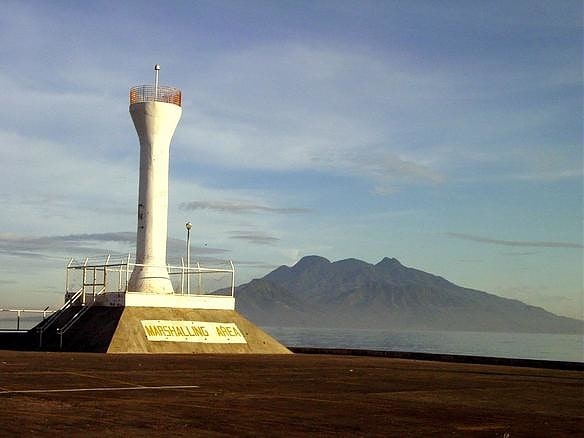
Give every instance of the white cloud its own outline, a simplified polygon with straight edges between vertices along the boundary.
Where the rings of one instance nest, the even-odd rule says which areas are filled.
[[[11,213],[3,219],[4,230],[16,232],[26,230],[38,233],[55,233],[68,228],[70,232],[81,231],[88,232],[89,227],[98,227],[105,231],[108,226],[115,229],[128,224],[128,218],[134,216],[135,193],[137,169],[131,168],[124,162],[112,163],[85,156],[78,150],[74,153],[67,147],[54,141],[0,131],[0,169],[7,183],[0,188],[0,198],[3,202],[5,210]]]
[[[583,243],[550,241],[539,241],[535,240],[531,241],[515,240],[507,240],[481,236],[470,234],[454,232],[449,232],[445,235],[459,239],[467,240],[482,243],[498,245],[502,246],[523,247],[552,248],[557,248],[580,249],[584,247]]]
[[[310,170],[339,173],[368,180],[378,193],[391,193],[418,182],[437,184],[450,180],[467,180],[477,166],[489,162],[497,178],[554,180],[582,176],[573,163],[579,152],[565,145],[531,144],[538,131],[563,119],[562,105],[518,106],[514,99],[515,94],[546,92],[574,84],[573,70],[564,66],[551,66],[535,75],[528,70],[514,69],[501,73],[501,64],[488,64],[484,70],[458,70],[447,64],[429,64],[404,52],[383,53],[347,46],[309,45],[297,40],[293,43],[267,44],[236,52],[221,52],[198,73],[190,90],[195,92],[192,108],[186,107],[182,130],[176,135],[186,159],[210,164],[219,163],[226,167],[279,171]],[[564,151],[565,160],[558,162],[531,159],[536,152],[548,153],[552,149]],[[521,137],[526,145],[515,149],[509,143]]]
[[[411,111],[420,112],[417,108],[421,101],[436,104],[442,95],[454,92],[456,81],[435,78],[397,52],[395,59],[380,58],[373,53],[360,52],[348,48],[312,47],[300,43],[254,47],[246,51],[220,55],[204,71],[197,74],[193,108],[186,106],[181,128],[176,137],[181,154],[189,160],[228,167],[278,171],[301,170],[331,171],[372,181],[376,185],[387,186],[389,181],[397,186],[422,181],[434,183],[442,182],[446,176],[409,151],[409,145],[403,143],[403,121]]]
[[[372,148],[364,153],[353,153],[338,157],[333,154],[322,161],[326,162],[329,158],[331,168],[341,173],[359,176],[376,182],[375,191],[379,194],[384,195],[391,194],[408,184],[441,184],[447,179],[444,175],[428,166],[404,159],[397,155],[380,149]]]
[[[235,239],[245,241],[245,242],[260,245],[272,245],[278,242],[280,239],[261,231],[241,231],[232,231],[229,233],[231,239]]]

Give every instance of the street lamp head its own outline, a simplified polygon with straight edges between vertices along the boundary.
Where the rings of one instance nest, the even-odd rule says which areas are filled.
[[[186,229],[190,231],[192,227],[192,223],[191,222],[187,222],[185,226],[186,226]]]

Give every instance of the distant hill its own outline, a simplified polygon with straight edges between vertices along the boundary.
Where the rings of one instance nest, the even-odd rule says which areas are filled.
[[[427,330],[491,331],[558,333],[582,333],[583,321],[555,315],[541,308],[528,305],[520,301],[508,299],[484,292],[458,286],[441,277],[402,265],[396,258],[385,258],[374,265],[355,259],[349,259],[333,262],[318,256],[306,256],[292,267],[281,266],[264,277],[237,287],[236,294],[237,310],[258,324],[269,326],[356,328]]]

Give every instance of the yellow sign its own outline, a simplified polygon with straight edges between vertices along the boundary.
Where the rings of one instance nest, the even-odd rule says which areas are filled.
[[[247,343],[245,338],[235,323],[218,323],[212,322],[190,321],[152,320],[142,320],[141,322],[146,336],[149,341],[184,342],[207,343]]]

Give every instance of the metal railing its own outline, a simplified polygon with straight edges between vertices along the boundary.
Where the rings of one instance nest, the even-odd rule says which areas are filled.
[[[120,256],[107,255],[99,258],[86,258],[81,261],[70,259],[66,271],[66,297],[81,292],[81,303],[92,302],[98,294],[112,292],[128,292],[128,282],[135,266],[148,266],[132,262],[132,255]],[[234,297],[235,285],[235,270],[232,261],[226,261],[228,267],[218,268],[202,267],[198,262],[194,265],[188,266],[181,258],[181,266],[175,266],[169,265],[165,266],[174,287],[174,294],[185,295],[226,295]],[[193,292],[190,287],[191,282],[186,280],[195,275],[197,287]],[[218,284],[222,277],[227,276],[223,284]],[[217,283],[211,282],[214,277]]]
[[[28,329],[21,328],[21,321],[24,316],[25,318],[27,314],[36,315],[42,315],[42,319],[41,321],[46,319],[47,315],[51,315],[54,311],[47,308],[43,310],[25,309],[6,309],[0,308],[0,314],[5,312],[11,314],[16,314],[15,328],[0,328],[0,331],[28,331]],[[8,322],[13,318],[9,317]],[[2,319],[2,321],[6,321],[6,319]]]
[[[170,103],[178,106],[182,106],[182,97],[180,89],[173,87],[161,85],[139,85],[131,88],[129,94],[130,104],[145,102],[161,102]]]
[[[110,255],[90,258],[86,258],[81,261],[70,259],[66,269],[66,301],[58,311],[39,311],[52,314],[36,327],[39,335],[39,347],[42,348],[43,342],[43,335],[59,318],[63,311],[75,306],[81,307],[60,327],[56,331],[59,336],[59,344],[62,349],[64,335],[89,308],[97,302],[99,296],[108,293],[123,293],[128,292],[128,284],[130,276],[135,266],[148,266],[132,262],[131,254],[124,256],[114,256]],[[229,268],[215,268],[201,267],[199,263],[194,266],[187,266],[181,258],[181,266],[165,266],[171,279],[179,280],[180,287],[176,288],[174,294],[184,295],[226,295],[234,297],[235,285],[235,271],[232,261],[227,261]],[[212,288],[209,293],[205,292],[203,286],[203,278],[220,274],[228,276],[229,284],[226,288]],[[193,275],[197,276],[197,293],[191,294],[190,281],[185,281],[188,277]],[[77,276],[79,281],[74,282]],[[188,286],[185,290],[185,282]]]
[[[93,300],[89,302],[85,302],[81,307],[63,326],[59,327],[56,331],[59,336],[59,348],[62,349],[63,345],[63,337],[66,332],[74,325],[77,320],[79,320],[82,315],[87,312],[90,307],[96,302],[96,297],[101,294],[105,292],[105,290],[101,290],[98,294],[93,296]]]
[[[129,276],[127,265],[130,256],[126,259],[112,260],[111,255],[107,255],[103,261],[96,258],[86,258],[80,262],[71,258],[67,266],[66,273],[66,297],[80,293],[81,305],[85,305],[88,301],[93,302],[96,296],[102,294],[107,290],[109,285],[112,292],[116,291],[121,292],[125,290]],[[110,277],[112,273],[117,274],[117,289],[108,283]],[[80,283],[73,284],[75,279],[74,273],[80,274]],[[122,281],[125,276],[125,282]]]
[[[71,297],[67,299],[61,308],[52,314],[51,316],[44,320],[42,324],[37,327],[37,331],[39,335],[39,348],[42,348],[43,339],[43,335],[46,330],[55,323],[61,313],[65,310],[73,306],[81,297],[83,290],[80,290]]]

